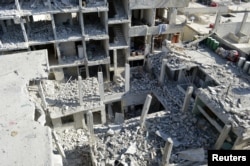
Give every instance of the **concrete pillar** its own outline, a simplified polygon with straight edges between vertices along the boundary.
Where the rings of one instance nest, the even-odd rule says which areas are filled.
[[[214,149],[219,150],[222,146],[225,140],[228,136],[228,132],[229,133],[231,129],[231,125],[225,125],[220,134],[214,146]]]
[[[55,80],[59,82],[65,82],[64,73],[62,68],[55,68],[54,70],[53,68],[54,77],[55,75]]]
[[[166,75],[165,65],[167,64],[167,60],[165,59],[163,59],[161,66],[160,76],[159,79],[159,83],[162,85],[164,83],[165,73]]]
[[[117,51],[115,48],[113,51],[113,55],[114,69],[114,74],[116,77],[117,73]]]
[[[170,165],[169,161],[171,154],[173,146],[173,142],[171,138],[168,138],[165,145],[163,154],[162,159],[162,166],[166,166]]]
[[[145,101],[142,112],[140,120],[140,124],[141,130],[144,126],[144,122],[145,124],[146,117],[148,113],[148,109],[149,110],[152,99],[152,96],[151,95],[147,95],[146,101]]]
[[[112,121],[114,117],[113,110],[112,109],[112,105],[110,104],[108,104],[108,117],[110,121]]]
[[[82,59],[84,58],[83,47],[82,45],[78,45],[77,48],[78,46],[78,57]]]
[[[104,124],[106,123],[106,115],[105,106],[101,111],[101,123]]]
[[[240,57],[238,62],[237,65],[240,69],[241,68],[246,60],[246,58],[244,57]]]
[[[82,84],[82,80],[81,76],[78,76],[78,87],[79,99],[79,103],[81,107],[83,104],[83,97]]]
[[[125,66],[125,92],[128,92],[130,88],[130,66],[131,65],[127,64]]]
[[[3,20],[0,20],[0,24],[4,33],[8,32],[7,31],[6,26]]]
[[[95,143],[94,133],[93,122],[93,115],[91,111],[88,111],[87,114],[87,124],[89,132],[89,142],[92,147]]]
[[[238,32],[242,32],[243,29],[246,23],[246,21],[248,17],[248,12],[245,12],[243,19],[240,26],[240,31]]]
[[[75,125],[74,123],[75,126],[75,129],[84,128],[86,128],[85,120],[84,117],[83,112],[77,112],[79,113],[73,114],[74,118]]]
[[[193,91],[193,86],[189,86],[187,89],[184,100],[183,107],[182,108],[182,112],[183,112],[187,111],[190,103],[191,98]]]
[[[42,107],[43,105],[44,110],[47,110],[47,104],[46,100],[42,86],[41,81],[39,81],[38,90],[39,88],[39,94],[41,98],[42,102]]]
[[[110,66],[111,65],[107,64],[105,66],[106,68],[106,72],[107,80],[109,83],[110,79],[110,71],[109,70]]]
[[[50,16],[51,17],[52,30],[53,30],[54,38],[55,40],[57,40],[57,33],[56,33],[55,20],[54,20],[54,15],[52,14]],[[58,45],[58,44],[57,44]],[[58,46],[57,46],[58,47]]]
[[[27,34],[25,29],[24,22],[22,18],[20,18],[20,22],[22,23],[20,23],[23,34],[24,38],[24,40],[26,43],[27,45],[28,43],[28,39]]]
[[[62,123],[61,118],[58,118],[54,119],[50,119],[52,120],[53,128],[61,127],[62,125]]]
[[[99,90],[101,101],[105,100],[104,99],[104,88],[103,77],[103,73],[102,72],[98,72],[98,78],[99,86]]]
[[[214,30],[216,30],[220,23],[221,18],[221,14],[218,10],[216,18],[214,25]]]
[[[83,13],[81,12],[79,12],[79,18],[81,29],[82,36],[84,36],[85,32],[84,30],[84,26]]]
[[[248,72],[248,70],[250,65],[250,61],[246,61],[244,65],[243,70],[244,72]]]
[[[21,10],[19,2],[19,0],[15,0],[15,4],[17,8],[17,10],[21,11],[19,10]]]
[[[53,129],[52,134],[55,141],[56,147],[57,145],[57,149],[60,154],[63,158],[66,158],[66,156],[63,148],[59,142],[58,137],[55,131]]]

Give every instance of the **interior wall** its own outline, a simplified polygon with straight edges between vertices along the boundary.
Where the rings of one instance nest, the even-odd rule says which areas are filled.
[[[122,0],[122,3],[126,14],[127,14],[128,16],[129,6],[128,0]]]
[[[58,14],[54,14],[55,24],[63,24],[63,23],[68,21],[71,20],[72,20],[72,18],[71,13],[62,13]]]
[[[68,42],[60,43],[59,46],[61,54],[61,56],[75,56],[77,54],[75,46],[75,42],[71,41],[72,42]]]
[[[122,27],[123,33],[126,43],[128,43],[129,33],[128,24],[126,23],[121,25],[123,26]]]
[[[155,9],[145,9],[147,10],[143,10],[143,19],[147,20],[147,23],[151,25],[150,26],[154,25],[155,15]]]
[[[182,34],[182,37],[181,37],[183,41],[189,41],[193,40],[193,37],[198,34],[197,33],[197,32],[194,31],[194,30],[187,26],[184,26]]]

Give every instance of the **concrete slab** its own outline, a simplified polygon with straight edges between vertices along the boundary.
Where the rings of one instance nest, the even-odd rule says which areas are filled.
[[[35,79],[46,78],[47,76],[46,69],[47,71],[47,53],[44,49],[40,51],[26,52],[22,53],[0,56],[0,76],[1,80],[0,85],[0,103],[1,107],[0,112],[0,128],[1,132],[0,143],[0,149],[1,163],[4,165],[52,165],[52,151],[51,132],[49,128],[41,125],[34,120],[35,110],[35,105],[29,99],[29,95],[25,86],[29,84],[29,80]]]

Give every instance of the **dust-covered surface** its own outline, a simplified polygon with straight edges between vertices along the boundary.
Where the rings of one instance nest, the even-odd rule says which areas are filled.
[[[35,112],[35,104],[29,99],[29,95],[26,87],[29,83],[30,80],[34,79],[47,78],[47,61],[46,59],[47,53],[44,49],[40,51],[37,51],[22,53],[0,56],[0,75],[1,79],[0,94],[0,103],[1,107],[0,112],[0,128],[1,132],[0,143],[0,153],[2,165],[52,165],[52,149],[50,128],[43,126],[34,120]]]

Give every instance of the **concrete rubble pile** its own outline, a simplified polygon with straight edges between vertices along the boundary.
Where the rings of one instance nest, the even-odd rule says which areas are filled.
[[[58,130],[56,133],[60,139],[59,141],[62,146],[66,156],[66,158],[64,161],[64,165],[67,165],[72,166],[77,165],[88,166],[90,161],[90,159],[89,155],[90,149],[89,145],[87,132],[83,129],[76,129],[78,130],[72,129],[67,129],[63,130]],[[54,144],[54,149],[56,149],[55,145]]]
[[[133,93],[138,93],[142,92],[146,90],[150,90],[154,89],[157,85],[158,81],[156,79],[154,80],[151,79],[149,73],[144,72],[142,68],[137,68],[136,70],[132,70],[131,73],[131,80],[130,78],[131,83],[130,92]]]
[[[111,124],[106,127],[99,127],[95,129],[95,134],[100,138],[96,148],[98,152],[97,161],[100,162],[104,160],[106,165],[113,163],[117,160],[122,163],[138,165],[160,165],[162,154],[161,150],[164,146],[167,138],[170,137],[174,140],[174,145],[173,152],[171,156],[171,163],[181,163],[186,161],[178,157],[178,153],[184,150],[198,148],[208,149],[212,146],[216,138],[216,134],[209,128],[204,131],[196,127],[197,119],[190,113],[184,114],[180,112],[174,112],[170,111],[164,112],[160,112],[148,115],[146,123],[147,129],[146,131],[141,131],[138,118],[135,118],[127,120],[121,125],[115,125]]]
[[[1,37],[2,47],[6,47],[6,48],[15,46],[20,42],[24,42],[23,34],[21,30],[20,25],[15,25],[11,26],[8,26],[7,28],[7,32],[0,32],[2,33]]]
[[[63,112],[67,113],[65,112],[75,111],[75,110],[79,104],[78,84],[77,80],[71,80],[66,83],[58,83],[50,81],[45,81],[44,84],[45,92],[47,100],[48,103],[53,106],[62,108]],[[94,78],[88,78],[82,81],[82,87],[84,108],[90,108],[101,105],[100,97],[99,92],[99,88],[97,79],[93,77]]]
[[[92,36],[93,35],[102,35],[106,34],[105,31],[104,27],[99,23],[98,22],[94,22],[96,23],[88,24],[84,25],[85,34]]]
[[[111,82],[106,84],[105,87],[105,95],[110,95],[112,94],[124,92],[125,88],[125,81],[121,79],[120,80],[118,83]]]

